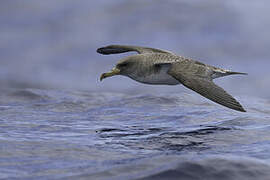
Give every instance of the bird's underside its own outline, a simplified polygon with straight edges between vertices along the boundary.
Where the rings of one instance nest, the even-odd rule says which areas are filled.
[[[111,45],[105,47],[99,48],[97,51],[98,53],[107,55],[110,54],[125,53],[123,52],[135,51],[139,53],[138,55],[133,55],[136,59],[136,63],[140,64],[136,70],[137,73],[130,73],[126,75],[130,77],[135,80],[143,83],[152,84],[172,84],[170,85],[181,83],[186,87],[215,102],[219,104],[238,111],[246,112],[239,102],[229,94],[225,90],[218,86],[213,82],[213,79],[229,75],[238,74],[246,74],[244,73],[234,72],[211,66],[191,59],[176,55],[168,51],[145,47],[132,46],[118,45]],[[104,73],[101,77],[101,79],[105,78],[108,73]],[[111,74],[107,76],[112,76]]]

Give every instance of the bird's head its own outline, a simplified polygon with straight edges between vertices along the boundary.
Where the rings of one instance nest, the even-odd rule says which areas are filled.
[[[138,63],[136,63],[137,60],[136,56],[128,56],[128,57],[121,59],[115,66],[112,70],[106,73],[103,73],[100,77],[100,81],[101,81],[106,78],[109,77],[117,75],[122,75],[127,76],[135,72],[138,65]]]

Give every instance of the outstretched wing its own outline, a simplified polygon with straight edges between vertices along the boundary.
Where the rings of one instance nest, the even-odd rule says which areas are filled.
[[[102,47],[97,49],[97,51],[98,53],[106,55],[113,54],[123,53],[131,51],[135,51],[139,53],[139,54],[146,53],[172,53],[168,51],[157,49],[146,47],[135,46],[121,45],[110,45],[108,46]]]
[[[201,77],[195,74],[178,71],[176,67],[173,67],[167,72],[185,86],[190,89],[211,100],[219,104],[238,111],[245,112],[246,112],[239,102],[229,94],[223,89],[215,84],[210,78]],[[173,66],[177,66],[175,63]]]

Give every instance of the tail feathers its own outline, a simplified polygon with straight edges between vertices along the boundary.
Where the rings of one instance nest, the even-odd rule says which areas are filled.
[[[222,71],[220,70],[216,70],[212,75],[212,77],[213,79],[222,77],[232,75],[247,75],[247,73],[237,72],[230,71],[226,70],[227,71],[223,70]]]
[[[234,75],[238,74],[243,75],[248,75],[248,73],[236,72],[229,71],[225,73],[227,74],[225,75]]]

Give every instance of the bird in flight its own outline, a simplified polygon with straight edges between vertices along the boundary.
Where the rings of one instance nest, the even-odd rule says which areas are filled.
[[[128,56],[120,60],[119,60],[115,67],[109,72],[102,74],[100,78],[101,82],[105,78],[117,75],[121,75],[126,76],[136,81],[147,84],[166,85],[173,85],[182,84],[186,87],[215,102],[226,107],[242,112],[246,112],[239,102],[229,94],[225,90],[214,83],[213,79],[225,76],[239,74],[246,75],[246,73],[236,72],[223,69],[202,63],[192,59],[179,56],[171,52],[159,49],[146,47],[122,45],[109,45],[109,46],[98,48],[97,52],[104,55],[123,53],[133,51],[137,52],[139,54]]]

